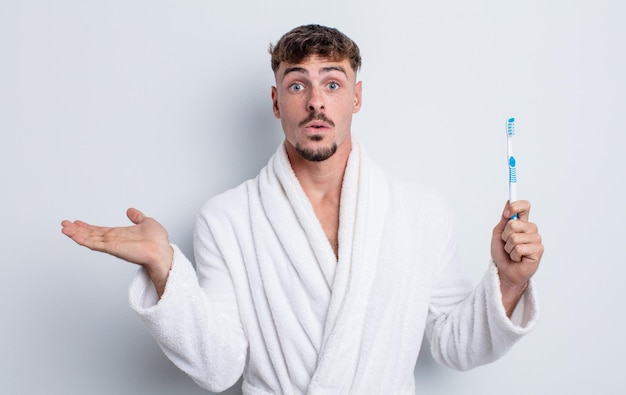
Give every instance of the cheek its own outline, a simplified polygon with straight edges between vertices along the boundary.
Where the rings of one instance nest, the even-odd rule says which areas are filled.
[[[296,99],[289,100],[279,101],[278,106],[279,111],[282,119],[300,119],[302,116],[302,112],[298,110],[302,107]]]

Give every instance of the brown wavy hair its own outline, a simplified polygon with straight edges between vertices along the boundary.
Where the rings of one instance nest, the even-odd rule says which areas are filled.
[[[357,72],[361,66],[361,61],[360,50],[355,42],[337,29],[314,24],[297,27],[293,29],[281,37],[279,41],[274,45],[270,44],[269,51],[271,58],[271,67],[275,74],[281,62],[289,64],[296,64],[308,57],[314,55],[334,61],[342,61],[348,58],[353,71]]]

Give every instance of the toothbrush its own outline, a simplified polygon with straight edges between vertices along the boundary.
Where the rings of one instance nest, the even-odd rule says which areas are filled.
[[[507,152],[508,156],[509,176],[509,201],[513,202],[517,200],[517,181],[516,160],[513,151],[513,138],[515,134],[515,124],[514,126],[515,118],[510,117],[507,121],[506,129],[507,135]],[[510,218],[514,220],[518,218],[517,214]]]

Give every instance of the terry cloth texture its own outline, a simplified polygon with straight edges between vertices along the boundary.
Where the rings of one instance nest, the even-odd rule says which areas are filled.
[[[473,288],[460,273],[455,254],[455,240],[451,212],[438,193],[429,188],[393,179],[371,163],[355,141],[343,181],[340,211],[338,260],[294,173],[282,144],[257,177],[206,202],[198,218],[194,239],[196,270],[177,248],[164,295],[159,301],[147,274],[141,269],[130,285],[130,302],[168,357],[200,385],[212,391],[221,391],[234,384],[243,372],[243,394],[414,394],[414,369],[424,332],[430,341],[432,354],[438,362],[462,371],[497,359],[533,327],[539,313],[531,283],[510,321],[502,305],[496,266],[491,261],[484,279]]]

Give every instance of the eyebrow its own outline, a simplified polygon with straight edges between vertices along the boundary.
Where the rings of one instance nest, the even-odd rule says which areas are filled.
[[[338,71],[342,73],[348,78],[348,75],[344,67],[337,65],[333,65],[335,66],[330,66],[324,67],[321,69],[321,73],[327,73],[333,71]],[[308,75],[308,70],[302,67],[298,66],[292,66],[286,68],[284,73],[283,74],[283,78],[288,74],[293,72],[300,73],[307,75]]]

